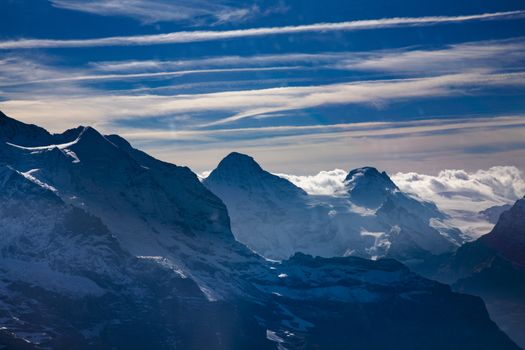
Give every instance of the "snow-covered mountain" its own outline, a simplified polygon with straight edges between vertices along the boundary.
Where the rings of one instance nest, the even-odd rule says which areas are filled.
[[[231,217],[233,232],[237,239],[265,257],[276,259],[284,259],[298,252],[327,257],[352,255],[369,258],[392,257],[410,264],[416,264],[429,255],[435,255],[453,251],[462,241],[460,232],[444,224],[442,220],[446,217],[434,204],[422,201],[401,192],[385,172],[381,173],[374,168],[368,167],[352,170],[347,176],[345,189],[334,196],[309,195],[289,181],[263,170],[251,157],[237,153],[232,153],[222,160],[217,167],[202,183],[225,202]]]
[[[490,320],[480,299],[451,292],[449,287],[420,277],[393,260],[371,261],[353,257],[319,258],[298,254],[282,262],[267,261],[234,240],[227,211],[221,200],[203,186],[189,169],[159,161],[134,148],[118,136],[104,136],[90,127],[79,127],[60,134],[51,134],[38,127],[24,124],[0,114],[0,306],[0,344],[15,349],[145,349],[232,349],[369,348],[437,349],[448,348],[477,349],[516,349],[515,345]],[[269,188],[278,187],[277,198],[298,199],[307,195],[277,179]],[[247,175],[258,168],[246,168]],[[255,176],[250,181],[264,181]]]

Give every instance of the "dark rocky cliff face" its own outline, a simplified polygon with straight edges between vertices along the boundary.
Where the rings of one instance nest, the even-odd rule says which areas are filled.
[[[461,292],[481,296],[486,303],[491,316],[521,347],[525,346],[525,259],[525,199],[520,199],[509,210],[501,214],[498,221],[492,231],[473,242],[466,243],[453,254],[442,258],[443,261],[435,271],[428,274],[429,277],[453,284],[454,289]]]

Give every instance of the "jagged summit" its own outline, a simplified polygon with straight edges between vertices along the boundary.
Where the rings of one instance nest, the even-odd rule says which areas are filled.
[[[76,140],[74,144],[80,144],[84,146],[92,146],[99,147],[102,145],[116,147],[109,140],[95,129],[89,126],[85,127],[81,126],[81,127],[71,130],[80,131]],[[97,151],[96,149],[91,151]]]
[[[44,148],[48,146],[63,145],[67,144],[80,143],[89,146],[94,146],[97,144],[110,142],[96,130],[89,126],[80,126],[67,130],[62,133],[52,134],[43,128],[32,124],[27,124],[9,117],[0,110],[0,141],[7,142],[18,146],[31,148],[32,147],[40,147]]]
[[[68,145],[68,149],[72,151],[78,158],[81,162],[90,163],[94,166],[103,168],[104,167],[110,165],[114,172],[117,168],[130,170],[134,166],[132,161],[129,156],[96,130],[93,128],[88,126],[86,127],[79,127],[76,131],[80,131],[77,139]]]
[[[62,144],[72,142],[76,140],[84,130],[86,127],[81,125],[74,128],[69,129],[59,134],[53,134],[54,139],[56,144]]]
[[[393,189],[397,189],[397,187],[392,181],[385,171],[381,172],[377,170],[378,169],[374,167],[366,166],[351,170],[346,177],[345,181],[355,182],[360,181],[376,181],[380,182],[389,188]]]
[[[345,180],[347,184],[349,193],[352,199],[356,204],[371,208],[377,208],[385,202],[387,196],[392,193],[399,190],[397,186],[392,181],[385,171],[379,172],[375,167],[362,167],[350,171]]]

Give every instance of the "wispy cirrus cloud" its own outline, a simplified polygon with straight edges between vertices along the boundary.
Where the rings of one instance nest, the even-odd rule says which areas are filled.
[[[226,96],[231,93],[225,93],[224,97],[232,97],[240,105],[247,105],[250,100],[249,107],[228,117],[199,125],[202,127],[206,127],[236,122],[243,119],[254,117],[258,115],[287,111],[313,108],[324,105],[353,104],[360,104],[379,105],[394,100],[446,96],[459,93],[466,93],[470,87],[485,88],[503,86],[521,86],[525,85],[521,80],[525,77],[525,73],[489,74],[482,72],[471,72],[455,74],[411,79],[399,79],[366,81],[319,86],[297,87],[269,89],[242,92],[242,96]]]
[[[495,20],[505,20],[525,17],[525,11],[508,11],[501,12],[456,16],[401,17],[351,21],[334,23],[322,23],[292,26],[255,28],[219,31],[187,31],[148,35],[107,37],[103,38],[62,40],[56,39],[25,39],[0,41],[0,49],[60,48],[111,46],[149,45],[170,44],[209,41],[249,37],[316,32],[351,31],[401,27],[427,26],[450,23],[459,23],[472,21]]]
[[[431,133],[450,132],[456,132],[467,129],[506,128],[525,128],[525,119],[521,116],[507,116],[501,117],[481,118],[427,119],[411,121],[346,123],[325,125],[295,125],[214,129],[208,130],[197,129],[187,130],[158,130],[131,128],[121,128],[121,134],[130,140],[155,140],[162,141],[171,140],[182,141],[186,140],[203,141],[207,143],[218,143],[230,139],[233,134],[240,139],[254,140],[260,138],[282,138],[306,135],[317,135],[321,137],[339,137],[339,135],[355,138],[390,137],[402,137],[408,135],[421,135]]]
[[[525,68],[525,38],[518,37],[513,39],[469,42],[445,46],[438,48],[422,48],[404,47],[388,50],[379,50],[364,52],[345,51],[339,52],[266,54],[246,56],[221,56],[209,57],[187,60],[131,60],[91,62],[90,67],[94,72],[125,73],[155,72],[168,69],[215,68],[240,67],[291,66],[298,66],[318,70],[339,70],[349,72],[387,72],[401,76],[433,75],[457,73],[475,70],[496,71],[517,71]]]
[[[9,54],[0,59],[0,92],[4,100],[2,108],[22,118],[31,118],[32,123],[42,119],[57,123],[58,129],[76,119],[85,124],[104,124],[120,118],[136,119],[157,116],[172,116],[183,115],[190,117],[181,128],[212,127],[216,128],[249,118],[268,117],[279,117],[298,110],[341,104],[358,104],[376,107],[400,100],[482,93],[487,89],[503,87],[522,87],[524,79],[525,42],[522,37],[507,40],[471,42],[427,49],[404,48],[363,52],[340,52],[275,54],[250,56],[216,56],[185,60],[134,60],[93,62],[83,66],[67,67],[43,55],[34,60],[34,56]],[[376,80],[357,80],[349,74],[347,82],[309,85],[307,80],[300,86],[289,86],[274,88],[255,88],[247,84],[246,73],[261,80],[261,72],[290,71],[301,66],[300,72],[306,69],[338,69],[344,71],[389,70],[400,79]],[[214,74],[213,83],[224,88],[210,92],[188,93],[179,92],[177,85],[185,86],[188,82],[172,80],[184,75]],[[106,81],[136,81],[142,84],[129,90],[124,87],[95,87],[92,83]],[[244,85],[237,85],[227,73],[243,73]],[[167,79],[163,86],[147,85],[153,79]],[[276,78],[272,85],[286,85],[288,77]],[[208,114],[206,119],[197,114]]]
[[[296,69],[303,68],[298,66],[282,66],[278,67],[252,67],[213,69],[187,70],[168,71],[137,73],[113,74],[88,74],[64,75],[61,77],[47,77],[40,79],[35,79],[33,78],[22,81],[14,81],[3,83],[0,80],[0,87],[8,87],[24,85],[45,83],[45,84],[65,82],[99,81],[108,80],[118,80],[120,81],[138,79],[157,78],[178,77],[188,75],[204,74],[254,72],[263,72],[284,70],[288,71]]]
[[[26,99],[20,96],[2,102],[2,108],[6,111],[26,120],[30,118],[32,122],[49,123],[56,127],[72,124],[72,119],[87,124],[106,123],[117,118],[157,116],[220,111],[233,114],[229,117],[217,119],[210,115],[206,120],[191,120],[193,127],[206,127],[231,123],[263,114],[305,109],[328,105],[347,104],[364,104],[375,105],[402,99],[445,96],[461,93],[467,93],[470,89],[493,88],[525,85],[525,73],[492,74],[480,73],[466,73],[424,78],[357,82],[322,85],[218,92],[199,94],[186,94],[165,96],[144,94],[140,95],[110,94],[101,92],[85,93],[81,96],[44,95],[30,99]]]
[[[381,50],[365,52],[325,52],[312,54],[308,53],[268,54],[249,56],[219,56],[185,60],[132,60],[91,62],[85,67],[80,66],[73,69],[65,67],[54,67],[49,62],[31,59],[26,56],[9,55],[0,60],[0,86],[16,86],[29,84],[113,80],[136,80],[152,78],[166,78],[194,74],[206,74],[242,72],[246,73],[297,69],[334,70],[368,72],[382,71],[402,76],[433,75],[460,73],[476,70],[490,72],[523,70],[525,66],[525,38],[475,42],[451,45],[436,49],[424,49],[402,48],[391,50]]]
[[[427,73],[437,74],[447,72],[458,72],[475,69],[519,68],[525,61],[525,39],[520,37],[511,39],[470,42],[448,45],[438,48],[422,48],[404,47],[388,50],[378,50],[365,52],[353,51],[309,53],[266,54],[247,56],[224,56],[208,57],[189,60],[132,60],[92,62],[92,68],[99,71],[120,72],[154,71],[164,69],[178,69],[192,67],[218,67],[245,66],[256,67],[270,65],[295,65],[314,66],[318,69],[333,69],[355,71],[374,71],[417,74]]]
[[[312,64],[324,64],[345,58],[352,54],[351,52],[333,53],[315,53],[314,54],[304,53],[267,54],[244,56],[237,55],[221,56],[216,56],[192,59],[180,60],[132,60],[91,62],[90,65],[94,70],[104,72],[126,72],[155,71],[163,69],[183,69],[195,67],[205,68],[218,67],[263,67],[267,65]]]
[[[361,53],[351,56],[343,57],[334,64],[339,68],[350,70],[371,71],[431,75],[480,69],[490,70],[505,69],[510,70],[523,69],[525,62],[525,38],[514,38],[514,39],[473,42],[449,45],[439,49],[418,49],[404,48],[393,50]]]
[[[277,12],[282,12],[287,9],[278,3],[262,10],[256,3],[245,2],[244,6],[234,6],[228,1],[217,0],[213,1],[207,0],[180,0],[176,1],[160,0],[50,0],[53,6],[64,9],[89,13],[105,16],[122,16],[134,18],[145,24],[168,21],[181,21],[195,23],[202,23],[215,24],[235,22],[243,22],[254,17],[262,16]]]

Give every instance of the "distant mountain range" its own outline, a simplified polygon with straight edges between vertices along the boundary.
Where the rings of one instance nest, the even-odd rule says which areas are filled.
[[[328,257],[353,255],[373,259],[384,257],[395,258],[427,277],[451,284],[459,291],[482,296],[487,303],[491,315],[517,341],[525,347],[525,277],[523,273],[525,245],[525,200],[520,200],[513,206],[507,205],[488,208],[479,214],[496,224],[492,232],[473,242],[465,243],[460,231],[444,223],[446,215],[433,204],[400,191],[386,173],[371,167],[350,170],[345,180],[345,189],[332,196],[309,195],[288,181],[264,170],[250,156],[233,153],[223,159],[203,182],[207,187],[224,201],[229,210],[234,234],[238,240],[267,258],[282,259],[299,252]]]
[[[383,257],[394,258],[410,265],[419,265],[426,257],[453,251],[464,242],[460,230],[449,226],[443,221],[447,216],[432,203],[423,201],[399,190],[386,173],[371,167],[360,168],[350,171],[345,181],[345,189],[333,196],[310,195],[287,180],[263,170],[251,157],[234,152],[223,159],[203,182],[206,187],[223,200],[228,209],[232,223],[232,230],[237,239],[265,257],[275,259],[287,258],[298,252],[327,257],[338,256],[356,256],[375,259]]]
[[[190,169],[162,162],[132,147],[127,141],[116,135],[103,136],[91,127],[79,127],[56,135],[36,126],[21,123],[0,113],[0,340],[7,349],[250,349],[388,349],[519,349],[490,319],[481,298],[452,292],[449,286],[421,277],[397,261],[381,257],[396,257],[406,262],[423,260],[430,255],[452,252],[462,242],[458,230],[440,225],[441,214],[435,206],[403,194],[384,175],[370,168],[359,169],[349,179],[348,192],[330,203],[312,200],[304,191],[266,172],[245,156],[236,153],[225,159],[203,184]],[[256,243],[264,243],[268,251],[280,247],[267,239],[283,239],[282,261],[270,261],[253,252]],[[253,243],[247,242],[250,232],[239,233],[239,212],[245,204],[252,227]],[[220,189],[242,201],[230,210],[228,197],[222,198]],[[307,248],[319,245],[321,254],[300,249],[295,240],[302,241]],[[308,230],[301,238],[296,219]],[[502,248],[508,258],[516,256],[514,250]],[[329,231],[326,216],[336,218]],[[251,249],[236,240],[230,228],[230,217],[237,238]],[[354,219],[361,220],[363,228],[350,224]],[[366,188],[374,188],[373,196],[367,199]],[[346,255],[369,256],[377,261]],[[334,241],[344,246],[337,251]],[[261,228],[255,224],[270,222]]]

